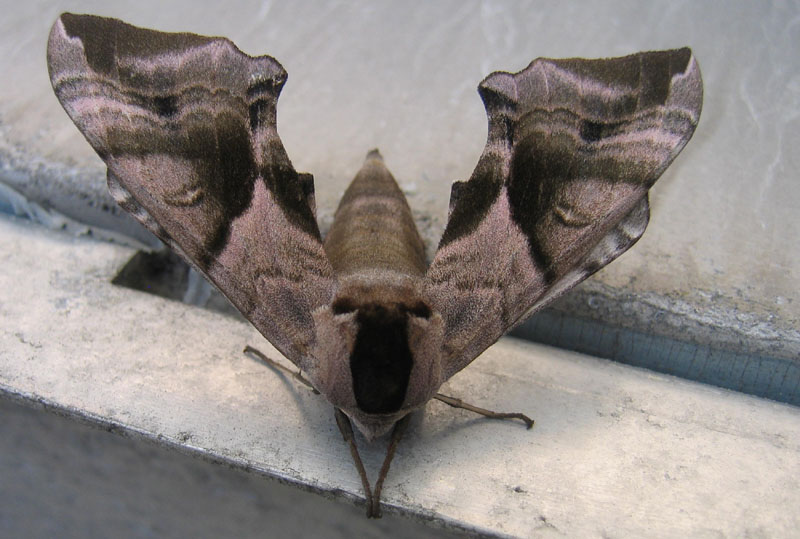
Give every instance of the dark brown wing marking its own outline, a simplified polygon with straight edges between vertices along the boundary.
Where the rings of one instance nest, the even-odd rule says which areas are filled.
[[[230,40],[182,33],[165,33],[133,27],[115,19],[65,14],[54,24],[48,45],[48,64],[55,93],[67,112],[109,167],[109,186],[119,203],[206,274],[278,349],[299,365],[309,361],[305,351],[314,336],[310,312],[329,302],[334,285],[333,272],[323,250],[314,214],[312,178],[295,172],[276,132],[276,103],[287,75],[278,62],[268,56],[250,57],[238,50]]]
[[[621,254],[640,237],[647,223],[647,191],[689,140],[698,121],[703,96],[699,69],[688,48],[602,60],[569,59],[563,60],[537,59],[518,74],[497,72],[484,79],[479,88],[490,118],[487,145],[470,181],[454,184],[449,221],[427,277],[434,304],[447,320],[446,348],[451,373],[459,370],[516,323]]]

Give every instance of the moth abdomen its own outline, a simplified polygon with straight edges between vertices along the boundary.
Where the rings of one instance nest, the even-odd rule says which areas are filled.
[[[335,215],[335,219],[325,240],[325,249],[336,272],[343,275],[375,270],[386,270],[406,275],[423,276],[427,266],[424,254],[424,247],[412,217],[410,207],[395,180],[384,164],[379,152],[373,149],[368,155],[362,168],[353,180],[343,196]]]

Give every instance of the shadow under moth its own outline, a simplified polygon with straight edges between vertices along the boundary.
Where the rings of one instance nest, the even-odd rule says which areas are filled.
[[[644,233],[649,217],[648,190],[692,136],[700,114],[703,87],[698,66],[689,48],[641,53],[613,59],[536,59],[519,73],[495,72],[480,82],[479,92],[488,113],[488,141],[470,180],[453,184],[448,221],[433,261],[428,262],[407,201],[377,151],[372,151],[344,194],[328,234],[322,239],[315,216],[313,176],[295,171],[276,132],[276,104],[287,75],[275,58],[246,56],[229,39],[140,29],[114,19],[63,13],[51,30],[46,56],[53,88],[64,109],[107,165],[108,186],[114,198],[126,210],[215,284],[270,342],[306,376],[295,375],[329,400],[363,482],[368,516],[380,516],[380,490],[410,413],[420,409],[433,398],[492,417],[514,417],[533,424],[525,415],[493,413],[437,393],[440,386],[521,321],[626,251]],[[392,431],[386,458],[373,492],[356,448],[351,420],[369,441]]]

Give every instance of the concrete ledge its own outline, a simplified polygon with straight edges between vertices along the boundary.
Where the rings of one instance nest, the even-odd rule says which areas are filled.
[[[112,537],[116,539],[151,537],[230,537],[243,538],[324,536],[333,539],[347,539],[355,536],[379,539],[421,539],[457,536],[392,514],[378,520],[366,520],[360,508],[308,493],[300,489],[230,466],[215,465],[132,436],[125,430],[104,431],[60,416],[61,409],[45,408],[56,413],[42,413],[41,408],[25,406],[0,398],[0,467],[5,495],[0,506],[0,537],[79,539],[90,537]]]
[[[732,535],[789,536],[800,527],[800,515],[790,509],[800,505],[800,409],[576,354],[505,338],[444,387],[447,392],[486,407],[527,412],[538,420],[532,432],[513,424],[483,420],[434,402],[417,418],[399,451],[385,486],[386,510],[448,527],[494,535],[527,536],[556,532],[570,536],[626,535],[654,537]],[[240,354],[244,344],[255,344],[269,354],[277,354],[252,328],[228,317],[111,285],[109,281],[132,253],[129,248],[56,234],[3,217],[0,221],[1,291],[0,392],[16,399],[39,402],[106,427],[138,436],[357,504],[361,501],[359,482],[326,402]],[[373,475],[381,463],[384,443],[364,447],[363,457]]]

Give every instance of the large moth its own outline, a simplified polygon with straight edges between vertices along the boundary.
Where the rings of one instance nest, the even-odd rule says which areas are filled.
[[[64,14],[53,25],[46,54],[53,88],[63,107],[108,167],[108,187],[119,204],[214,283],[281,353],[299,368],[308,383],[333,403],[337,422],[349,445],[364,486],[368,516],[380,516],[380,489],[409,415],[435,397],[491,416],[527,418],[521,414],[495,414],[438,394],[438,388],[511,328],[626,251],[643,234],[649,218],[648,190],[692,136],[701,110],[702,86],[699,68],[689,49],[639,53],[613,59],[537,59],[519,73],[494,72],[478,86],[488,114],[488,141],[470,180],[453,184],[448,222],[433,260],[429,264],[406,199],[377,152],[372,152],[344,195],[327,236],[322,238],[316,221],[312,175],[295,172],[276,131],[276,105],[287,72],[270,56],[249,57],[227,39],[140,29],[114,19]],[[393,430],[387,456],[373,493],[358,455],[351,420],[369,441]]]

